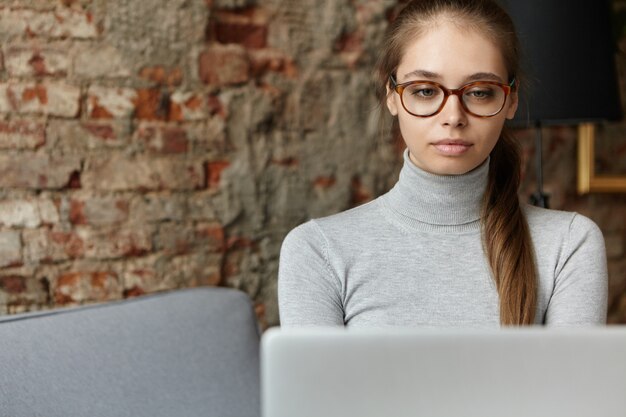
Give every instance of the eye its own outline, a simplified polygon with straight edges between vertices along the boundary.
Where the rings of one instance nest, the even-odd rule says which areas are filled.
[[[432,85],[428,84],[415,84],[408,87],[406,91],[411,98],[426,100],[435,98],[439,96],[441,92],[438,88]]]
[[[495,96],[495,92],[493,88],[481,86],[482,87],[477,87],[473,88],[466,92],[465,91],[465,96],[473,100],[487,100],[492,98]]]
[[[420,88],[422,89],[417,89],[412,92],[413,96],[414,95],[425,97],[431,97],[435,95],[435,90],[431,88]]]

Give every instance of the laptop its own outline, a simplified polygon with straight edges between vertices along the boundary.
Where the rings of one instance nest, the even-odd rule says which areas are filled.
[[[362,330],[338,328],[269,329],[261,339],[261,387],[262,417],[621,417],[626,416],[626,326],[577,329],[554,329],[537,327],[521,329],[487,330],[383,329]]]

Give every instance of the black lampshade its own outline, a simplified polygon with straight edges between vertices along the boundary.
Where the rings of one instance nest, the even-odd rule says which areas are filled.
[[[523,63],[529,85],[522,86],[520,93],[520,105],[513,125],[530,125],[567,124],[620,119],[622,115],[615,62],[615,44],[612,32],[610,2],[602,0],[501,0],[502,4],[509,12],[515,23],[522,47]]]

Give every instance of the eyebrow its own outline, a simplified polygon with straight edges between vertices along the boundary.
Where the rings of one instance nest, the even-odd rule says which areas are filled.
[[[503,82],[502,78],[497,75],[493,73],[487,72],[479,72],[471,75],[465,78],[464,82],[469,82],[483,80],[489,80],[496,81],[501,83]],[[437,80],[441,80],[442,76],[436,73],[424,70],[416,70],[405,74],[404,78],[405,80],[416,77],[420,77],[428,79]]]

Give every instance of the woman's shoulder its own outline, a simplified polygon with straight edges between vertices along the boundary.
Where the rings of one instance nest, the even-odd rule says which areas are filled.
[[[365,230],[364,225],[370,225],[380,219],[378,200],[374,200],[356,207],[341,212],[326,216],[311,219],[299,225],[290,231],[285,240],[301,240],[314,241],[320,239],[322,240],[328,237],[340,237],[345,234],[352,236],[360,230]]]
[[[596,223],[588,217],[576,212],[548,209],[538,207],[526,204],[521,206],[527,220],[531,233],[553,234],[552,236],[565,234],[569,235],[573,234],[580,235],[590,235],[602,237],[602,233]]]
[[[380,218],[379,207],[379,200],[377,199],[371,201],[350,209],[330,215],[312,219],[323,229],[333,229],[337,228],[343,230],[347,227],[363,225],[366,222],[371,222],[373,218]]]

